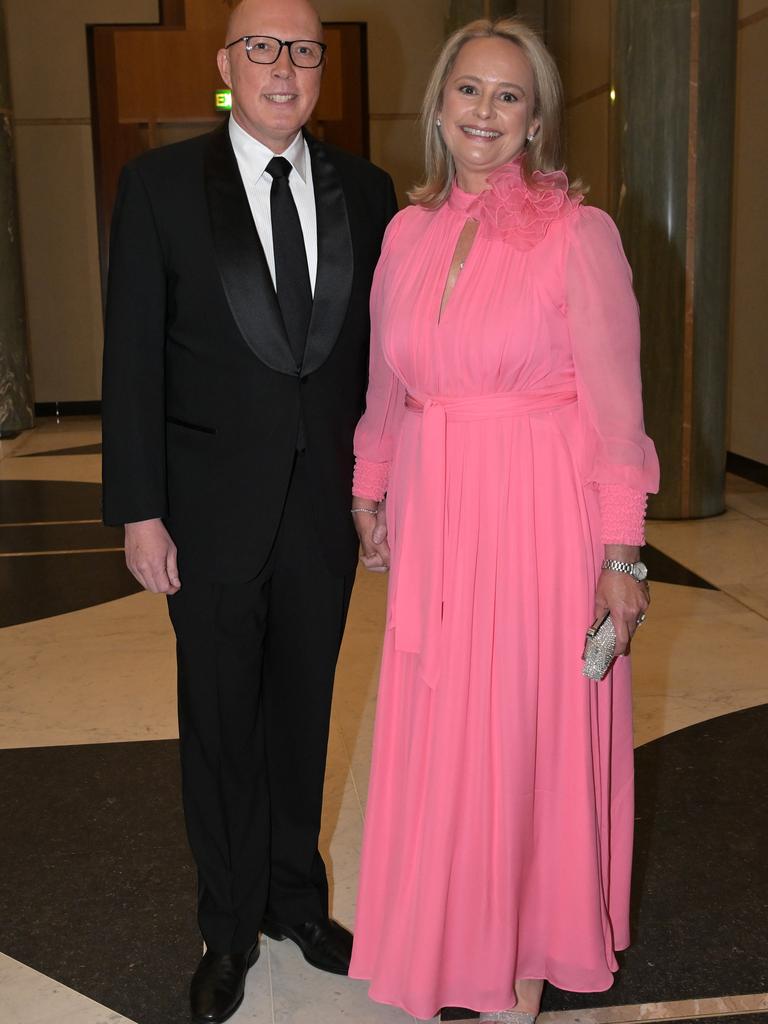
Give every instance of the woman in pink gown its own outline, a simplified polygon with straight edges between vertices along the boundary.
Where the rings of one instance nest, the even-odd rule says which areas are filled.
[[[607,990],[617,967],[615,951],[627,946],[633,815],[633,755],[629,658],[619,658],[605,680],[593,682],[581,676],[584,634],[599,609],[610,609],[622,652],[649,604],[646,585],[638,582],[646,493],[657,488],[658,462],[643,428],[637,308],[618,233],[607,215],[584,204],[558,167],[559,81],[550,57],[535,35],[517,20],[472,23],[447,42],[426,97],[428,180],[388,229],[372,295],[371,373],[366,412],[357,431],[353,510],[368,568],[391,569],[351,976],[370,980],[370,997],[426,1019],[448,1004],[479,1009],[483,1020],[513,1020],[537,1014],[543,979],[570,991]]]

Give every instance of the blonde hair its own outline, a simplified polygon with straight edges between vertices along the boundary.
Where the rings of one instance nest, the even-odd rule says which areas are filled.
[[[532,114],[539,122],[539,128],[533,140],[526,143],[522,160],[522,173],[529,186],[536,187],[533,175],[536,171],[548,172],[562,169],[561,148],[563,110],[563,93],[561,79],[553,58],[536,32],[518,17],[506,17],[495,20],[483,19],[474,21],[455,31],[445,43],[428,83],[421,112],[421,123],[425,147],[425,176],[423,182],[409,192],[409,197],[414,204],[435,210],[447,200],[455,174],[455,164],[436,123],[443,101],[443,93],[460,51],[467,42],[480,38],[504,38],[519,47],[531,65],[534,83],[534,105]],[[571,194],[586,191],[580,181],[574,181],[570,187]]]

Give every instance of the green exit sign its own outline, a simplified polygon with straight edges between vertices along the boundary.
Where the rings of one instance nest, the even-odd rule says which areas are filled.
[[[218,111],[228,111],[232,109],[232,97],[231,90],[227,89],[215,90],[215,109]]]

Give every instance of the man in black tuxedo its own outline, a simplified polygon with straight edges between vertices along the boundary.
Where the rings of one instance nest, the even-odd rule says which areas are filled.
[[[233,117],[212,134],[146,153],[123,171],[112,227],[103,390],[105,521],[125,525],[127,565],[146,589],[167,594],[177,645],[183,793],[189,839],[199,872],[199,924],[208,949],[191,982],[192,1013],[195,1021],[226,1021],[242,1000],[245,975],[258,956],[258,933],[295,940],[310,963],[325,970],[346,974],[353,937],[329,917],[327,880],[318,840],[333,677],[357,563],[358,542],[350,514],[353,432],[364,404],[369,338],[369,290],[385,227],[396,209],[391,180],[372,164],[326,145],[302,131],[318,99],[324,56],[322,25],[307,0],[244,0],[234,8],[218,67],[233,93]]]

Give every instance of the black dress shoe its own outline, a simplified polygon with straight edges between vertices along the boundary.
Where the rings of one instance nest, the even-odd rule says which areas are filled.
[[[221,1024],[234,1014],[243,1001],[246,976],[249,969],[259,958],[259,946],[258,941],[248,952],[239,954],[215,952],[207,949],[191,981],[190,995],[192,1018],[195,1024]]]
[[[279,941],[287,938],[296,943],[308,963],[321,970],[340,975],[348,975],[352,950],[353,936],[347,929],[331,919],[289,925],[276,922],[265,918],[262,924],[262,932],[272,939]]]

